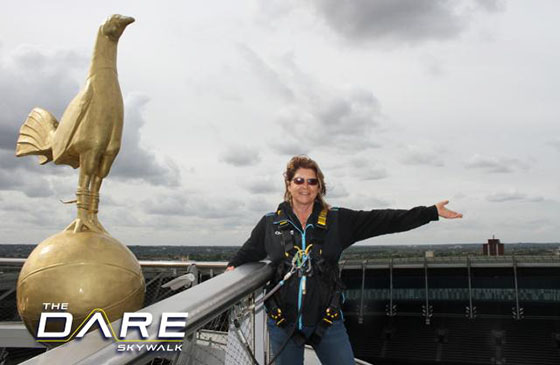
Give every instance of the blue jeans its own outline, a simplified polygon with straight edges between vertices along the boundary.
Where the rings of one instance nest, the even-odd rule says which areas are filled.
[[[351,365],[355,364],[353,352],[346,330],[342,320],[337,320],[326,330],[318,346],[313,347],[321,363],[325,365]],[[304,351],[304,345],[297,345],[291,337],[285,348],[275,360],[275,365],[303,365]],[[269,337],[272,350],[273,357],[284,343],[293,325],[289,324],[283,328],[279,328],[269,317],[268,322]],[[308,339],[316,328],[304,326],[302,331]]]

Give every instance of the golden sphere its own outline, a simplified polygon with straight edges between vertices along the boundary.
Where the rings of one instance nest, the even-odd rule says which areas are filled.
[[[103,309],[111,322],[122,317],[123,313],[136,311],[142,307],[144,298],[145,284],[140,265],[130,250],[110,235],[92,232],[81,232],[63,231],[48,238],[37,246],[28,257],[20,273],[17,285],[17,306],[19,314],[32,335],[36,336],[41,312],[54,311],[43,307],[43,303],[68,303],[67,311],[73,315],[72,333],[82,322],[91,311],[97,308]],[[59,330],[60,324],[53,323],[47,326],[47,331]]]

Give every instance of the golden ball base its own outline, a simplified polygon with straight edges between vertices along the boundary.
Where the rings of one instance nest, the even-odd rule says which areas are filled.
[[[136,311],[142,307],[144,298],[145,284],[140,265],[130,250],[110,235],[92,232],[79,232],[63,231],[48,238],[37,246],[28,257],[20,273],[17,285],[17,306],[19,314],[31,334],[36,337],[41,312],[53,311],[44,308],[44,303],[68,303],[67,311],[73,315],[72,333],[83,321],[93,309],[100,308],[104,310],[111,322],[122,317],[123,313]],[[47,331],[59,330],[60,324],[47,325]]]

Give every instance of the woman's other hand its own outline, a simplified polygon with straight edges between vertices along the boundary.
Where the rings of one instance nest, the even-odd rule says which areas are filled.
[[[462,218],[463,216],[462,214],[448,209],[444,206],[450,202],[447,199],[436,204],[435,205],[437,209],[438,213],[439,216],[448,219]]]
[[[235,269],[235,267],[233,266],[228,266],[225,271],[231,271]]]

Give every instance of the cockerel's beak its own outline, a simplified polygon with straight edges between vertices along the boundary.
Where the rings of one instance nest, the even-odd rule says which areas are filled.
[[[132,17],[123,17],[121,21],[125,26],[126,26],[134,22],[136,20]]]

